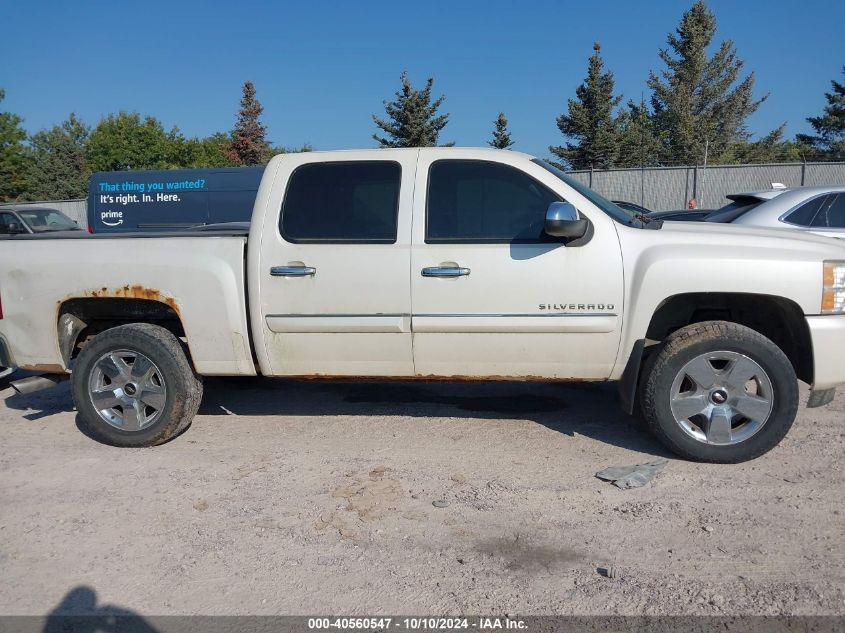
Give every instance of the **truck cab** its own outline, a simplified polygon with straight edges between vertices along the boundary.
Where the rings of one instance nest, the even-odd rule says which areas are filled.
[[[622,255],[612,219],[600,214],[588,219],[589,233],[578,240],[550,236],[543,230],[547,210],[553,202],[565,202],[555,174],[518,154],[472,150],[399,150],[388,152],[337,152],[329,161],[305,154],[279,160],[274,179],[263,184],[258,197],[267,207],[255,210],[248,257],[249,276],[260,285],[251,295],[251,325],[264,342],[255,349],[261,371],[273,375],[493,376],[604,379],[611,375],[618,349],[623,301]]]

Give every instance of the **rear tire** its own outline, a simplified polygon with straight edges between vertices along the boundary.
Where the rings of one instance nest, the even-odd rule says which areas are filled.
[[[772,341],[752,329],[730,322],[710,321],[691,325],[674,332],[648,360],[640,383],[642,413],[650,429],[662,443],[678,455],[691,460],[716,463],[738,463],[759,457],[777,445],[789,431],[796,417],[798,404],[798,387],[795,372],[788,358]]]
[[[81,425],[88,434],[107,444],[123,447],[144,447],[164,443],[179,434],[189,426],[200,405],[202,394],[202,379],[194,373],[180,341],[169,331],[153,324],[130,324],[109,329],[94,337],[79,354],[72,375],[72,390]]]

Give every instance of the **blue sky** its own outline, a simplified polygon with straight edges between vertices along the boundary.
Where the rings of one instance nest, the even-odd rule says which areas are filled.
[[[178,125],[186,135],[204,135],[232,128],[243,80],[252,79],[265,109],[264,119],[271,141],[288,147],[309,143],[319,149],[373,147],[371,114],[383,114],[382,102],[398,88],[400,71],[407,70],[416,85],[433,75],[437,94],[446,94],[443,110],[452,116],[441,140],[469,146],[486,144],[498,111],[506,112],[517,149],[546,157],[548,145],[562,140],[554,121],[584,76],[593,41],[601,41],[604,58],[625,98],[640,99],[649,70],[663,67],[656,54],[691,2],[660,0],[588,2],[532,1],[319,2],[216,2],[195,0],[163,2],[52,2],[0,0],[0,22],[5,25],[0,60],[0,85],[7,93],[1,108],[21,114],[30,132],[58,123],[73,110],[91,125],[106,113],[131,109],[160,118],[166,126]],[[762,135],[785,120],[788,134],[809,130],[805,118],[820,113],[831,78],[839,78],[845,59],[845,1],[803,0],[799,2],[710,0],[719,24],[717,39],[732,38],[747,69],[756,72],[756,95],[771,94],[750,123],[752,131]]]

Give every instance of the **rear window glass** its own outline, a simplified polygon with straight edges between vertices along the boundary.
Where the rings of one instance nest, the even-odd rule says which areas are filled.
[[[397,218],[401,170],[399,163],[388,161],[357,161],[353,162],[331,162],[306,164],[296,169],[290,178],[281,211],[280,230],[284,239],[290,242],[314,242],[335,243],[346,242],[369,243],[394,243],[397,235]]]
[[[703,220],[708,222],[725,223],[730,223],[760,205],[763,201],[756,198],[746,197],[737,199],[705,216]]]

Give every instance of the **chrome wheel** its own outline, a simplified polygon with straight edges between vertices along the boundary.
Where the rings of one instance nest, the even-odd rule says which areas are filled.
[[[127,350],[119,350],[106,353],[96,361],[90,375],[88,389],[91,402],[101,418],[111,426],[124,431],[140,431],[152,425],[161,415],[166,403],[166,385],[161,371],[149,358],[139,352]]]
[[[686,363],[673,381],[670,398],[671,410],[676,422],[688,435],[701,442],[713,445],[732,445],[745,441],[759,431],[769,418],[773,407],[773,389],[771,380],[761,366],[749,357],[737,352],[718,351],[699,355]]]

